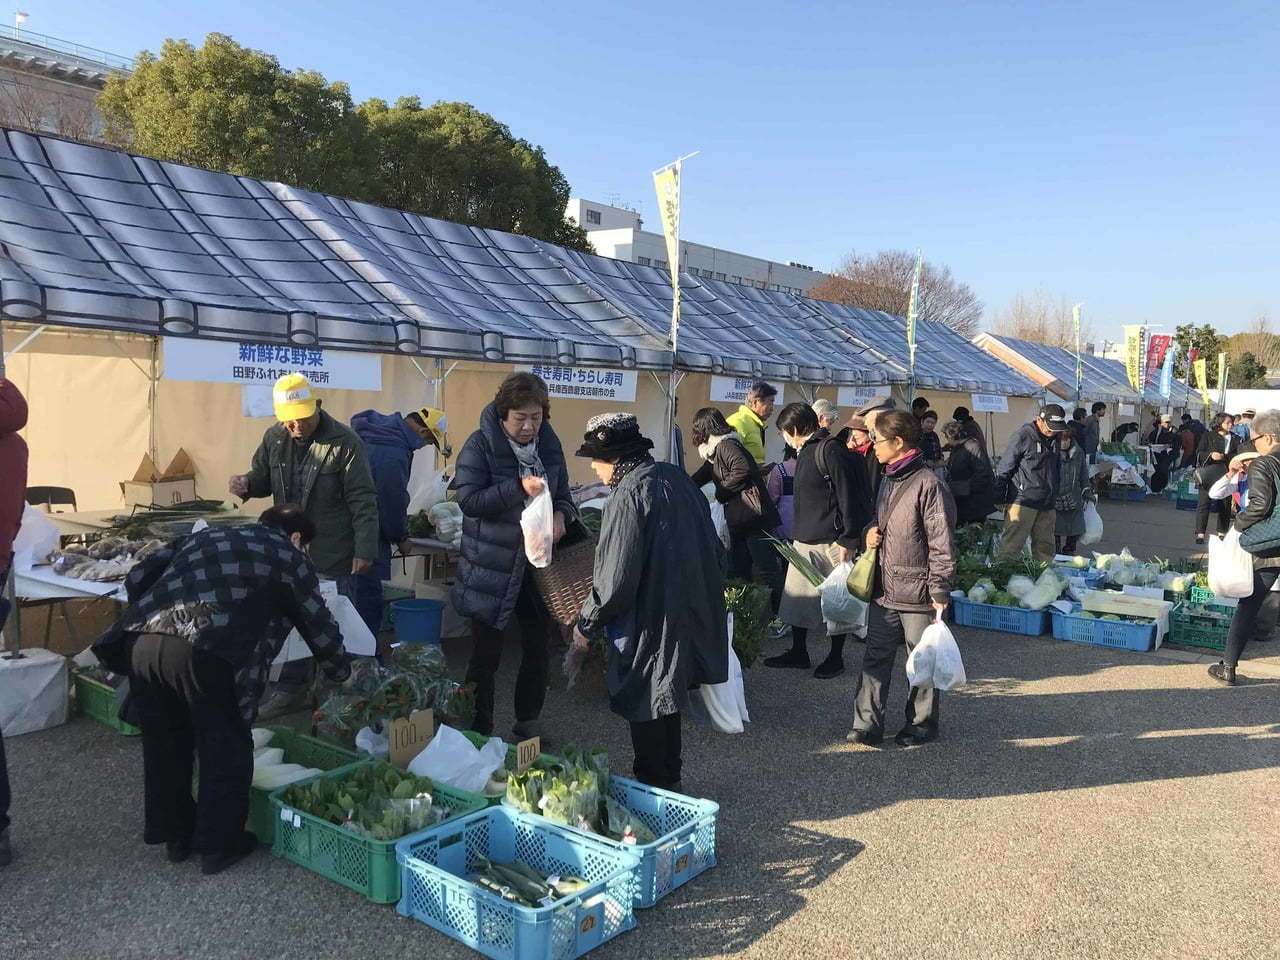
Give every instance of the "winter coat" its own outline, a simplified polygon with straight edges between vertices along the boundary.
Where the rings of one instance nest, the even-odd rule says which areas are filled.
[[[1057,436],[1042,436],[1034,422],[1024,425],[1013,434],[1007,444],[995,474],[996,502],[1002,504],[1017,504],[1039,510],[1053,510],[1058,487]]]
[[[726,418],[726,422],[737,434],[742,445],[758,464],[765,463],[765,439],[766,425],[756,413],[743,403],[735,413]]]
[[[956,508],[951,494],[933,471],[926,467],[922,457],[917,457],[894,474],[885,473],[876,507],[876,523],[883,539],[878,550],[876,600],[886,608],[910,612],[931,611],[931,602],[948,603],[955,568],[954,539]]]
[[[18,432],[26,426],[28,415],[27,403],[17,386],[10,380],[0,378],[0,476],[0,576],[8,570],[13,543],[19,529],[26,502],[25,497],[28,469],[28,450],[25,442]]]
[[[861,548],[863,530],[871,522],[872,508],[864,459],[824,431],[811,437],[798,453],[795,480],[795,512],[791,535],[793,540],[810,544],[836,543],[855,552]]]
[[[956,505],[957,525],[982,522],[995,508],[994,473],[984,452],[975,439],[967,438],[961,446],[951,448],[946,468],[947,483]]]
[[[715,484],[717,500],[724,505],[726,521],[731,535],[738,536],[759,530],[772,531],[779,526],[781,519],[774,502],[770,496],[759,468],[735,432],[711,438],[699,448],[705,462],[691,477],[697,488],[711,482]],[[752,486],[757,489],[764,512],[762,516],[743,503],[742,494]]]
[[[966,419],[957,421],[961,428],[965,437],[975,440],[978,444],[985,458],[990,459],[989,452],[985,436],[981,428],[975,419],[971,417]]]
[[[1226,473],[1231,459],[1241,451],[1243,445],[1239,437],[1233,434],[1223,435],[1215,430],[1206,430],[1202,435],[1197,446],[1195,461],[1201,487],[1206,488]],[[1212,453],[1224,453],[1223,458],[1215,460],[1211,457]]]
[[[1090,489],[1087,456],[1078,444],[1065,453],[1058,451],[1060,484],[1056,503],[1055,534],[1059,536],[1081,536],[1085,531],[1084,512],[1085,490]]]
[[[310,545],[311,559],[321,574],[335,578],[350,575],[353,558],[373,560],[377,556],[379,531],[377,499],[363,444],[355,433],[321,409],[320,422],[311,439],[297,503],[316,526],[316,534]],[[269,427],[253,457],[248,479],[248,499],[272,496],[275,505],[288,503],[288,492],[294,467],[296,444],[281,424]]]
[[[1280,492],[1280,459],[1275,452],[1267,455],[1254,458],[1247,469],[1247,501],[1235,518],[1235,529],[1242,533],[1253,525],[1270,517],[1275,510],[1277,497]],[[1253,556],[1254,570],[1280,568],[1280,554],[1273,556]]]
[[[766,480],[766,485],[770,496],[777,506],[780,518],[778,533],[779,539],[792,540],[792,529],[795,513],[795,479],[797,463],[795,459],[781,461],[771,470]]]
[[[629,722],[644,722],[687,710],[691,686],[726,682],[728,675],[728,640],[720,546],[705,498],[681,471],[669,464],[649,462],[636,467],[620,483],[603,508],[599,542],[595,556],[592,592],[583,606],[579,628],[590,638],[607,637],[608,662],[607,679],[611,709]]]
[[[1085,418],[1080,443],[1087,457],[1095,458],[1098,450],[1101,434],[1101,424],[1098,416],[1090,414]]]
[[[464,517],[457,579],[451,594],[453,605],[463,616],[473,617],[501,631],[512,616],[525,577],[527,562],[520,520],[527,501],[521,482],[520,467],[492,403],[483,409],[478,430],[469,437],[457,458],[455,475],[452,486]],[[577,515],[572,499],[563,449],[549,422],[543,421],[536,443],[555,511],[561,513],[567,522]]]
[[[383,415],[371,409],[352,416],[351,428],[363,441],[376,494],[379,518],[378,552],[370,573],[384,581],[391,576],[390,559],[392,545],[403,541],[407,535],[407,516],[410,498],[408,487],[414,452],[425,445],[425,441],[414,431],[400,414]]]

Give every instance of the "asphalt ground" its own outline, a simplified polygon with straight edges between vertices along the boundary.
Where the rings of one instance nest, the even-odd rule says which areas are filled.
[[[717,866],[642,913],[636,929],[593,951],[592,957],[928,958],[1275,958],[1279,956],[1280,642],[1252,646],[1235,689],[1214,685],[1195,653],[1142,654],[959,628],[970,686],[943,699],[941,740],[921,747],[872,749],[847,745],[855,675],[820,682],[804,672],[752,668],[745,679],[752,722],[745,736],[728,737],[685,723],[685,790],[720,802]],[[218,877],[204,878],[194,863],[169,866],[161,849],[141,845],[140,743],[80,717],[65,726],[7,740],[15,800],[13,838],[20,858],[0,875],[0,958],[302,958],[471,957],[479,955],[424,926],[264,851]],[[606,748],[624,771],[631,757],[625,724],[607,711],[601,682],[591,674],[573,691],[551,690],[545,715],[549,735]],[[1162,502],[1139,505],[1103,501],[1107,548],[1173,557],[1192,550],[1192,516]],[[508,723],[515,649],[511,649],[499,686],[499,724]],[[900,666],[890,700],[890,723],[901,715],[905,684]],[[855,664],[862,648],[854,643],[845,657]]]

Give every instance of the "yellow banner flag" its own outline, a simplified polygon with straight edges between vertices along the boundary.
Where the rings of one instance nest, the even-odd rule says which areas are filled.
[[[1143,391],[1143,352],[1142,347],[1143,329],[1141,325],[1124,326],[1125,338],[1126,372],[1130,385],[1135,392],[1141,395]]]
[[[1207,385],[1207,367],[1205,358],[1197,358],[1194,364],[1194,370],[1197,388],[1200,392],[1204,406],[1209,406],[1211,402],[1210,398],[1209,389]]]
[[[671,336],[674,349],[678,333],[678,325],[680,306],[679,267],[680,173],[679,162],[657,171],[653,175],[659,210],[666,244],[673,291],[672,329]]]

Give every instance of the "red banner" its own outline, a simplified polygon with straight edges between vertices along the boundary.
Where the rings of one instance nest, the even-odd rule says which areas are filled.
[[[1155,379],[1156,373],[1160,368],[1172,340],[1172,335],[1150,335],[1149,340],[1144,383],[1149,384]]]

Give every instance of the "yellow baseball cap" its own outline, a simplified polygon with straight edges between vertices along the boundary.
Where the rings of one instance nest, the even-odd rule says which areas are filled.
[[[413,411],[430,431],[435,439],[437,448],[443,452],[447,450],[446,437],[448,426],[445,412],[435,408],[423,407]]]
[[[276,381],[273,391],[273,401],[275,414],[279,422],[284,422],[307,419],[314,415],[317,409],[317,400],[314,395],[310,381],[301,374],[294,373],[283,376]]]

